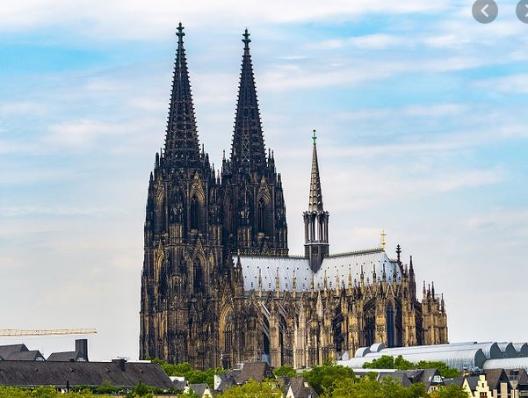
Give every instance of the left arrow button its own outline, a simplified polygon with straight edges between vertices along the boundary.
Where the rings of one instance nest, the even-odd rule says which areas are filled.
[[[478,0],[473,3],[472,12],[474,19],[480,23],[487,24],[493,22],[497,18],[498,14],[498,8],[497,3],[493,0]]]

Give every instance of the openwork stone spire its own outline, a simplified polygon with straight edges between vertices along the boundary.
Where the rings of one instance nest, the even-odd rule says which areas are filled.
[[[311,175],[308,210],[303,213],[305,228],[305,257],[309,259],[311,268],[313,272],[317,272],[321,266],[323,258],[329,255],[328,224],[329,214],[323,207],[322,192],[319,173],[316,140],[317,138],[315,129],[313,131],[313,150]]]
[[[238,171],[249,172],[265,165],[266,161],[265,149],[255,83],[249,45],[250,41],[247,28],[243,35],[244,49],[239,87],[234,133],[233,137],[231,158],[234,171]]]
[[[316,212],[323,211],[323,202],[319,171],[318,162],[316,142],[317,137],[316,134],[316,130],[313,130],[313,151],[312,160],[311,177],[309,197],[309,202],[308,211],[312,212]]]
[[[170,161],[185,162],[183,163],[198,161],[200,155],[197,129],[186,57],[183,42],[184,33],[182,24],[180,22],[177,30],[178,44],[172,84],[172,89],[165,143],[165,157]]]

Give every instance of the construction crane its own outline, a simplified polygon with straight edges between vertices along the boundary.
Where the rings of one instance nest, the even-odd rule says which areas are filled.
[[[30,336],[43,336],[66,335],[84,335],[95,334],[97,333],[96,329],[85,329],[81,328],[79,329],[35,329],[37,330],[29,329],[0,329],[0,337],[7,337]]]

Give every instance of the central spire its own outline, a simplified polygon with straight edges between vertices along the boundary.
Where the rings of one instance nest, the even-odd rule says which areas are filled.
[[[165,143],[165,157],[170,160],[181,162],[198,161],[200,155],[197,129],[196,124],[189,76],[185,51],[183,44],[183,38],[185,35],[183,26],[180,22],[177,28],[178,45],[174,69],[171,97]]]
[[[320,180],[318,163],[316,142],[317,138],[316,134],[316,130],[313,130],[313,149],[311,175],[308,210],[303,213],[305,228],[305,257],[309,259],[310,265],[313,272],[317,272],[321,266],[324,257],[328,256],[329,252],[328,227],[329,213],[324,210],[323,205],[321,184]]]
[[[234,171],[242,171],[247,173],[260,167],[266,166],[266,159],[263,135],[258,104],[257,94],[249,45],[251,41],[249,38],[250,35],[247,28],[243,35],[244,50],[243,55],[239,87],[231,156]]]
[[[323,211],[323,202],[321,185],[319,172],[316,141],[317,140],[316,131],[314,128],[312,137],[313,143],[312,165],[311,172],[311,178],[310,185],[309,200],[308,211],[312,212],[316,212]]]

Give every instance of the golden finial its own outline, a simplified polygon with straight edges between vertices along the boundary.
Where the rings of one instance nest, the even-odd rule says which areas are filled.
[[[380,244],[381,242],[381,248],[384,250],[386,246],[386,237],[387,235],[384,230],[382,230],[381,235],[381,239]]]

